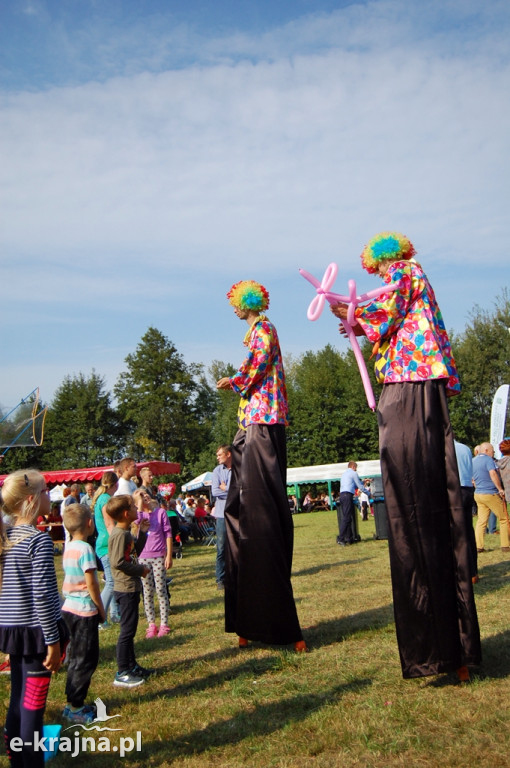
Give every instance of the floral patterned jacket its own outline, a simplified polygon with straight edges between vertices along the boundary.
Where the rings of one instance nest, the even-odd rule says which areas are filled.
[[[387,283],[399,282],[401,286],[397,290],[382,295],[375,301],[364,307],[358,307],[355,312],[356,318],[371,342],[380,342],[382,351],[386,341],[387,348],[384,352],[383,384],[408,381],[415,382],[439,378],[447,379],[447,393],[451,395],[460,393],[460,384],[445,325],[432,288],[420,265],[414,261],[403,260],[392,263],[383,279]]]
[[[238,413],[238,425],[245,430],[249,424],[287,424],[288,409],[284,370],[278,337],[275,327],[264,317],[258,317],[249,330],[248,348],[249,352],[236,374],[230,378],[231,387],[241,395]]]

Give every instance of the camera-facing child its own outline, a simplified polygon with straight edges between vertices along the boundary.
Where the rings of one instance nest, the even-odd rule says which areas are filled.
[[[85,701],[91,681],[99,660],[99,642],[98,623],[105,621],[105,613],[100,594],[95,553],[86,539],[94,533],[94,522],[90,508],[83,504],[71,504],[64,509],[63,522],[71,538],[65,548],[63,558],[64,577],[63,588],[64,603],[62,607],[62,614],[68,627],[71,639],[67,672],[66,691],[67,703],[62,714],[69,722],[87,724],[94,720],[96,713],[94,705],[85,705]]]
[[[116,522],[108,541],[108,554],[114,582],[114,595],[120,610],[120,632],[116,649],[118,671],[114,679],[114,685],[131,688],[143,684],[153,671],[141,667],[136,661],[134,646],[134,640],[138,624],[138,616],[141,588],[141,578],[147,574],[149,569],[138,562],[138,556],[146,542],[146,532],[149,526],[149,521],[142,521],[139,526],[139,532],[136,541],[129,530],[137,517],[137,509],[132,496],[122,494],[111,498],[105,506],[105,512]]]
[[[140,562],[148,567],[149,573],[144,577],[142,582],[144,601],[144,607],[148,624],[146,638],[162,637],[170,632],[169,621],[170,606],[167,588],[166,571],[172,567],[172,529],[165,509],[160,507],[156,501],[152,500],[147,492],[139,488],[133,495],[138,512],[138,521],[146,520],[149,524],[146,543],[140,554]],[[159,630],[156,625],[155,598],[157,592],[161,620]]]

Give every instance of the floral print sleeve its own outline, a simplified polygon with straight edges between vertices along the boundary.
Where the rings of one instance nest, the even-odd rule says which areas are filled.
[[[421,381],[438,378],[447,379],[447,388],[450,395],[460,392],[460,384],[444,322],[432,288],[420,265],[412,261],[399,261],[391,265],[384,278],[386,283],[399,283],[399,289],[382,295],[377,301],[356,310],[356,318],[371,342],[385,342],[384,384],[406,381]]]
[[[398,262],[401,268],[393,270],[393,264],[384,279],[386,283],[399,281],[400,289],[383,294],[377,300],[366,306],[356,309],[356,318],[368,337],[373,342],[380,341],[398,331],[404,321],[409,310],[412,294],[411,270],[409,262]]]
[[[241,395],[238,416],[239,427],[244,428],[251,424],[287,424],[287,398],[283,365],[277,333],[273,325],[266,319],[255,322],[251,330],[248,346],[248,354],[238,371],[230,380],[232,388]]]

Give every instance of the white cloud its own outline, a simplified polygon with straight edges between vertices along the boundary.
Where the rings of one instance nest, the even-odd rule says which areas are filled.
[[[105,252],[145,251],[153,261],[191,257],[205,264],[215,251],[234,259],[240,248],[289,261],[298,253],[335,252],[339,227],[364,231],[373,218],[410,221],[425,219],[427,228],[438,228],[448,244],[452,213],[457,244],[459,222],[473,223],[473,211],[492,231],[496,246],[503,243],[503,202],[508,183],[504,157],[510,126],[510,107],[503,97],[508,81],[508,70],[496,73],[481,62],[468,67],[465,61],[428,61],[417,54],[405,57],[405,68],[398,51],[375,55],[335,51],[323,56],[302,57],[270,63],[225,65],[113,80],[109,82],[10,97],[4,113],[4,211],[8,223],[3,232],[9,247],[20,252],[42,251],[59,261],[87,250],[93,263],[103,261]],[[468,248],[474,258],[478,248]]]
[[[6,95],[2,112],[2,169],[3,253],[7,255],[9,294],[4,301],[4,312],[24,330],[44,315],[56,344],[63,348],[67,331],[84,349],[84,371],[95,365],[92,340],[101,328],[105,346],[117,350],[112,341],[125,326],[136,344],[147,326],[179,317],[184,324],[169,335],[176,344],[205,355],[201,338],[208,326],[207,307],[222,300],[227,286],[255,264],[260,280],[294,282],[299,265],[318,273],[333,259],[350,277],[363,244],[380,229],[396,228],[407,232],[432,269],[442,268],[445,253],[451,265],[476,268],[483,259],[484,270],[501,270],[501,253],[506,253],[510,118],[508,57],[502,55],[501,39],[508,39],[505,4],[492,2],[493,19],[473,2],[420,3],[386,0],[307,17],[257,37],[245,33],[213,40],[181,27],[157,38],[149,50],[149,37],[143,37],[131,66],[137,74],[34,93],[22,92]],[[149,55],[156,69],[176,39],[194,55],[196,64],[171,70],[140,72]],[[286,336],[293,353],[312,333],[310,329]],[[135,30],[125,30],[115,45],[129,51]],[[115,62],[116,47],[102,51]],[[66,327],[55,330],[66,312]]]

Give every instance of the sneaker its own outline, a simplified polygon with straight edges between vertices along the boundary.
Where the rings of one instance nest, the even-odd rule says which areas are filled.
[[[145,682],[144,678],[131,672],[125,672],[121,673],[116,673],[113,684],[114,686],[132,688],[140,685]]]
[[[161,624],[157,637],[162,637],[170,633],[171,629],[170,627],[164,624]]]
[[[82,724],[87,725],[93,722],[96,716],[95,710],[88,706],[83,706],[75,711],[67,704],[62,713],[63,717],[70,722],[76,724]]]
[[[8,659],[6,660],[0,664],[0,674],[10,674],[11,671],[10,662]]]
[[[157,627],[156,624],[151,623],[149,625],[145,635],[147,639],[156,637],[158,633]]]
[[[98,628],[100,630],[105,630],[109,628],[110,626],[111,625],[107,622],[109,621],[106,621],[102,623],[99,623]]]
[[[155,674],[156,670],[152,668],[145,668],[136,663],[131,672],[134,676],[143,678],[144,680]]]

